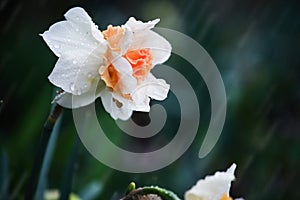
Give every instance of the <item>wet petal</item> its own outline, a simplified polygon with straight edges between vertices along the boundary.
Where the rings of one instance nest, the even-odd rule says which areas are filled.
[[[112,60],[112,63],[115,68],[119,73],[118,73],[119,75],[118,90],[122,92],[120,93],[126,94],[130,93],[135,89],[137,85],[137,81],[134,77],[132,68],[130,64],[126,59],[119,55],[114,57],[116,58]]]
[[[73,95],[70,93],[66,93],[66,92],[54,101],[65,108],[70,108],[72,109],[82,107],[90,104],[94,102],[96,98],[97,98],[100,96],[101,92],[100,88],[96,90],[91,90],[81,95]]]
[[[105,109],[109,114],[110,112],[111,117],[115,120],[119,119],[123,120],[127,120],[131,117],[132,113],[132,110],[128,109],[127,106],[125,106],[127,100],[113,93],[108,90],[106,90],[102,92],[101,97],[102,102]]]
[[[170,85],[166,83],[163,79],[158,79],[154,77],[150,72],[146,80],[141,84],[139,85],[132,95],[133,100],[137,102],[145,101],[144,100],[144,96],[149,97],[156,100],[163,100],[167,97],[169,89],[170,89]]]
[[[102,33],[98,30],[98,26],[95,25],[90,16],[86,13],[84,9],[79,7],[76,7],[71,9],[65,14],[65,18],[69,21],[73,23],[73,25],[79,29],[86,30],[90,30],[90,33],[91,31],[93,37],[100,42],[103,42],[104,40]],[[84,35],[84,33],[87,34],[86,32],[82,32]]]
[[[145,22],[140,21],[135,19],[134,17],[130,17],[126,23],[125,22],[125,26],[126,26],[130,27],[133,32],[140,31],[142,31],[146,29],[150,29],[154,27],[160,20],[159,18],[156,19],[151,21]]]
[[[76,53],[70,55],[65,53],[65,56],[59,58],[53,70],[48,78],[50,82],[66,91],[66,92],[71,93],[75,95],[80,95],[90,90],[91,86],[99,81],[100,77],[98,73],[98,69],[100,65],[102,65],[106,60],[101,57],[97,54],[101,52],[101,47],[98,48],[100,50],[96,49],[90,53],[90,55],[84,58],[81,56],[85,52],[81,50],[77,50]]]
[[[105,55],[107,48],[106,43],[101,33],[86,12],[81,8],[72,8],[65,15],[67,20],[59,22],[51,26],[49,30],[43,33],[42,36],[50,48],[59,58],[52,72],[48,77],[51,83],[67,92],[75,95],[79,95],[88,91],[93,83],[94,82],[99,80],[98,69],[101,65],[106,65],[106,60]]]
[[[41,35],[50,48],[55,54],[56,56],[60,57],[66,54],[70,56],[71,52],[76,54],[77,49],[81,51],[81,57],[88,55],[90,51],[92,51],[100,45],[105,42],[103,36],[86,12],[81,8],[73,8],[68,11],[65,15],[67,20],[55,23],[50,28]],[[107,51],[103,48],[103,52]],[[101,46],[105,47],[104,45]]]
[[[220,200],[221,197],[225,194],[229,196],[229,191],[231,186],[231,182],[235,179],[234,173],[236,166],[236,164],[232,164],[232,166],[225,172],[216,172],[214,175],[205,177],[205,179],[199,180],[196,185],[191,188],[190,190],[185,193],[185,200]]]

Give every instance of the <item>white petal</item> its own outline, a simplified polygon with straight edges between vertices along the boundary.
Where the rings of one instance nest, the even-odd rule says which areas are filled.
[[[100,96],[101,96],[101,100],[104,108],[106,111],[106,112],[111,113],[112,111],[112,93],[106,89],[104,90],[103,90]]]
[[[117,100],[122,103],[123,107],[129,110],[135,111],[148,112],[150,111],[150,107],[149,102],[150,104],[150,98],[147,96],[143,94],[144,95],[140,95],[140,99],[136,99],[130,100],[132,99],[127,99],[123,97],[116,93],[113,93],[113,97]]]
[[[72,95],[74,94],[64,92],[60,97],[55,99],[54,101],[63,107],[72,109],[82,107],[90,104],[94,102],[100,95],[103,87],[102,88],[98,85],[97,89],[92,89],[85,93],[81,95]]]
[[[185,193],[185,200],[219,200],[224,193],[226,193],[229,197],[229,192],[231,185],[231,181],[235,180],[234,171],[236,167],[236,164],[234,164],[225,172],[216,172],[215,175],[205,177],[205,179],[199,180],[196,185],[191,188],[190,190]]]
[[[71,93],[75,95],[80,95],[90,90],[91,86],[99,81],[100,77],[98,73],[98,68],[105,63],[104,58],[100,55],[102,48],[101,46],[93,51],[89,52],[91,54],[84,57],[80,56],[86,52],[81,50],[77,50],[76,52],[66,54],[59,58],[53,70],[48,78],[50,82],[66,91],[66,92]]]
[[[135,111],[146,112],[150,112],[150,107],[149,102],[150,104],[150,98],[148,96],[144,95],[140,95],[139,98],[135,97],[134,98],[132,102],[129,107],[131,109]]]
[[[159,18],[151,21],[149,21],[145,23],[141,21],[135,19],[134,17],[130,17],[126,23],[125,22],[125,26],[126,26],[130,27],[133,32],[137,31],[141,31],[146,29],[150,29],[154,27],[160,20]]]
[[[49,77],[50,82],[67,92],[75,95],[79,95],[88,91],[93,83],[94,82],[99,80],[98,69],[101,65],[105,65],[106,61],[104,55],[107,49],[106,43],[102,35],[86,12],[81,8],[72,8],[65,15],[67,21],[61,21],[51,26],[49,30],[42,34],[43,38],[55,54],[60,57]]]
[[[102,43],[105,43],[102,33],[98,30],[96,26],[86,12],[81,8],[74,8],[70,10],[65,14],[67,21],[62,21],[54,24],[50,27],[48,31],[46,31],[41,35],[50,48],[55,54],[55,55],[59,57],[64,55],[65,53],[70,55],[70,52],[76,52],[79,48],[82,52],[81,57],[83,57]],[[107,50],[104,48],[103,52]]]
[[[163,100],[167,97],[169,89],[170,89],[170,85],[166,83],[163,79],[158,79],[154,77],[150,72],[147,77],[136,89],[132,95],[132,97],[134,100],[139,102],[142,99],[144,99],[143,96],[151,97],[152,99],[159,100]]]
[[[86,13],[84,9],[79,7],[76,7],[71,9],[65,14],[65,18],[69,21],[71,22],[80,29],[81,28],[85,30],[90,28],[90,30],[92,34],[93,37],[100,42],[103,42],[104,40],[103,34],[98,30],[98,28],[93,22],[90,16]],[[83,33],[84,35],[84,32]]]
[[[118,107],[116,103],[114,102],[113,106],[112,107],[112,111],[111,115],[116,121],[116,119],[127,120],[130,118],[133,112],[132,110],[125,108],[127,107],[121,106],[123,107]]]
[[[143,31],[138,31],[134,33],[133,38],[133,42],[130,48],[132,49],[136,49],[149,48],[151,53],[153,57],[153,65],[160,64],[166,61],[170,57],[172,48],[169,42],[163,37],[151,30],[145,30]]]
[[[128,109],[125,105],[126,104],[128,100],[120,97],[121,96],[116,95],[113,93],[107,90],[106,90],[102,92],[101,97],[102,102],[105,109],[109,114],[110,112],[111,117],[115,120],[119,119],[123,120],[127,120],[131,117],[132,113],[132,110]]]
[[[130,93],[135,89],[137,85],[137,80],[132,76],[133,72],[132,68],[130,64],[126,59],[119,55],[117,55],[114,57],[116,58],[111,61],[116,70],[119,72],[119,76],[118,89],[124,94],[128,94]]]

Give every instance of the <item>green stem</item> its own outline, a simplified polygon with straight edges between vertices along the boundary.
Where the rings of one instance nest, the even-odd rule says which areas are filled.
[[[147,186],[145,187],[139,188],[131,191],[128,195],[121,199],[122,200],[131,200],[140,199],[137,197],[153,194],[158,196],[163,200],[181,200],[176,194],[171,191],[169,191],[163,188],[161,188],[157,186]]]
[[[51,134],[54,126],[61,113],[63,108],[60,105],[56,104],[53,109],[45,123],[44,126],[40,142],[38,148],[37,154],[36,154],[33,167],[30,178],[29,178],[28,182],[27,191],[25,195],[25,200],[30,200],[34,199],[34,196],[36,191],[38,180],[39,175],[41,170],[43,160],[49,140]]]

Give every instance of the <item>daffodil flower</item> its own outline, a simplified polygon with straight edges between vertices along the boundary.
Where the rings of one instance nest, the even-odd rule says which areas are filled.
[[[171,46],[167,40],[158,34],[151,30],[159,21],[158,19],[144,23],[132,17],[122,26],[115,26],[109,25],[106,30],[101,32],[88,15],[82,8],[77,7],[69,10],[65,15],[66,20],[54,24],[49,29],[41,35],[50,48],[59,58],[52,72],[48,78],[54,85],[62,89],[62,93],[58,94],[54,101],[64,107],[71,108],[76,108],[85,106],[95,101],[100,96],[105,110],[115,119],[119,119],[126,120],[131,116],[133,111],[140,111],[149,112],[150,108],[149,104],[150,98],[158,100],[164,100],[167,96],[170,87],[164,80],[155,78],[150,71],[156,64],[160,64],[166,61],[169,57],[171,53]]]
[[[232,164],[232,166],[225,172],[217,172],[213,175],[209,176],[206,176],[205,179],[202,179],[197,182],[195,186],[194,186],[189,190],[185,193],[185,200],[232,200],[232,199],[229,194],[230,189],[231,185],[231,182],[235,179],[234,172],[236,168],[236,164]],[[243,199],[238,199],[241,200]]]

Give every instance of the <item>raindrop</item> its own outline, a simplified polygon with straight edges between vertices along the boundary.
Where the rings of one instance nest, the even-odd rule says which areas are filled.
[[[88,86],[88,84],[84,84],[84,88],[87,88]]]
[[[60,49],[60,46],[56,44],[53,46],[58,49],[59,47]]]
[[[74,92],[75,90],[75,84],[73,83],[71,83],[70,88],[70,90]]]
[[[81,42],[81,45],[84,46],[84,44],[85,43]]]
[[[74,64],[77,64],[77,61],[75,60],[74,59],[72,63]]]
[[[90,72],[88,75],[88,78],[92,78],[92,74]]]

